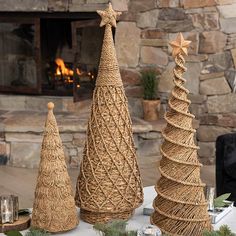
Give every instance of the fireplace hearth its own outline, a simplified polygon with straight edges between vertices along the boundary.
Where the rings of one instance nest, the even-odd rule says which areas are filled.
[[[103,28],[99,28],[99,20],[97,14],[93,12],[84,13],[58,13],[19,13],[15,14],[7,13],[1,13],[0,18],[0,92],[4,93],[21,94],[31,94],[61,96],[74,96],[74,101],[90,98],[94,87],[101,50],[103,35]]]

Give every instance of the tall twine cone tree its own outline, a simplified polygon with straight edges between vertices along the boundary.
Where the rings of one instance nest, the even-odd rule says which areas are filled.
[[[172,54],[176,64],[174,71],[174,87],[168,102],[169,108],[165,115],[165,120],[167,121],[167,125],[162,133],[164,141],[160,148],[162,156],[159,169],[162,176],[157,183],[156,188],[157,196],[154,200],[153,204],[154,208],[154,212],[151,217],[151,222],[156,225],[164,232],[169,235],[200,236],[204,229],[211,230],[210,218],[207,211],[207,203],[204,194],[204,185],[200,178],[200,171],[201,165],[197,157],[197,147],[194,142],[194,135],[196,131],[192,126],[192,122],[194,115],[190,114],[189,109],[190,101],[187,97],[189,91],[183,86],[186,81],[181,75],[187,70],[184,66],[185,60],[183,56],[187,55],[187,49],[190,43],[184,39],[180,32],[175,41],[170,43],[173,49]]]
[[[33,206],[32,219],[31,226],[42,229],[51,232],[59,232],[71,230],[77,226],[78,222],[78,216],[73,195],[70,178],[68,174],[61,140],[55,117],[53,113],[54,104],[50,102],[48,105],[48,115],[46,120],[44,133],[41,152],[41,157],[35,193],[35,198]]]
[[[143,195],[139,169],[138,168],[132,133],[131,121],[128,109],[128,105],[123,86],[119,70],[112,34],[112,26],[116,27],[116,17],[121,14],[113,10],[110,2],[108,8],[103,11],[97,11],[102,18],[100,26],[105,26],[105,31],[98,73],[96,84],[93,95],[93,99],[91,109],[91,115],[88,124],[87,137],[85,145],[83,158],[78,179],[76,193],[76,204],[81,208],[80,213],[81,219],[89,223],[106,222],[112,219],[126,219],[130,217],[135,209],[143,202]]]

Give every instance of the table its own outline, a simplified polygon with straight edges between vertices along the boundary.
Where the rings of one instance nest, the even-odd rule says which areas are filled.
[[[144,216],[143,213],[143,207],[148,204],[151,203],[156,196],[156,193],[154,189],[154,185],[149,187],[145,187],[144,190],[144,201],[143,205],[136,209],[134,216],[128,221],[128,228],[131,229],[139,229],[143,226],[149,224],[150,224],[150,217],[148,216]],[[98,236],[97,232],[93,230],[93,226],[80,220],[80,223],[77,228],[71,231],[59,234],[54,234],[52,235],[63,236]],[[232,211],[220,221],[216,224],[214,225],[214,229],[218,229],[221,225],[227,224],[231,229],[234,232],[236,232],[236,221],[235,223],[236,215],[236,207],[234,207]],[[4,235],[5,234],[0,233],[0,235]]]

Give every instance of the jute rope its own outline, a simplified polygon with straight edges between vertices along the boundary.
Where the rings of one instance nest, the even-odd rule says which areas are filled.
[[[107,23],[106,25],[99,69],[96,85],[93,95],[93,99],[91,109],[91,115],[88,123],[86,144],[85,145],[83,159],[80,168],[76,191],[76,203],[81,209],[80,215],[83,220],[90,223],[102,222],[106,222],[112,219],[127,219],[132,215],[134,210],[142,203],[143,199],[142,185],[136,157],[132,131],[131,121],[128,109],[128,104],[121,79],[112,36],[111,24]]]
[[[34,201],[31,226],[51,232],[59,232],[71,230],[77,226],[78,222],[78,218],[70,180],[67,170],[62,144],[59,133],[56,120],[53,111],[54,103],[48,103],[48,115],[46,120],[41,153],[41,158],[40,162]]]
[[[200,236],[204,229],[211,229],[210,219],[207,210],[207,202],[206,202],[203,189],[205,185],[200,178],[200,169],[201,165],[197,158],[197,147],[194,142],[194,133],[196,132],[192,127],[192,120],[194,117],[189,111],[190,100],[186,99],[189,92],[184,86],[185,80],[181,75],[187,70],[184,66],[185,60],[180,52],[175,58],[176,65],[174,69],[174,85],[169,101],[169,111],[164,115],[167,122],[167,126],[162,133],[164,141],[160,149],[162,156],[159,169],[160,169],[161,177],[156,186],[157,196],[153,202],[154,212],[151,218],[151,222],[161,228],[161,230],[169,235]]]

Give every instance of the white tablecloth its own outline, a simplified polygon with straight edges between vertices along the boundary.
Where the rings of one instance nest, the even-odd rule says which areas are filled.
[[[128,228],[131,229],[139,229],[143,226],[145,225],[150,224],[150,217],[148,216],[144,216],[143,213],[143,208],[144,206],[149,204],[152,202],[156,195],[156,193],[153,186],[149,187],[145,187],[144,190],[144,201],[143,205],[136,210],[134,215],[129,221]],[[98,236],[97,232],[93,230],[93,226],[84,222],[80,220],[80,223],[77,228],[71,231],[60,234],[54,234],[52,235],[69,236]],[[236,207],[234,207],[232,211],[214,226],[214,229],[218,229],[221,225],[226,224],[230,227],[232,231],[236,233]],[[0,233],[0,235],[5,235],[1,233]]]

